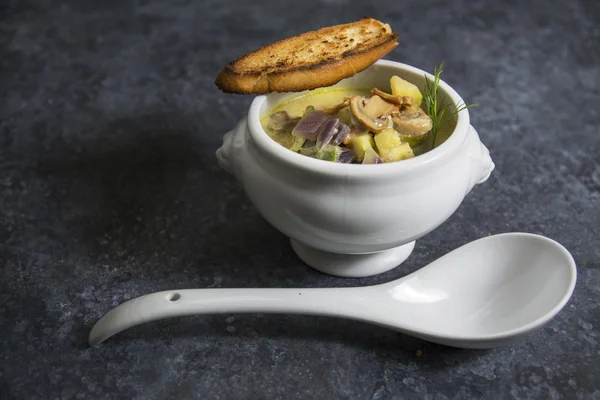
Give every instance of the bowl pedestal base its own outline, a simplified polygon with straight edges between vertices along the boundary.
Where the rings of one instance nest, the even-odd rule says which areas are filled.
[[[323,251],[312,248],[294,240],[290,240],[293,249],[300,259],[313,268],[323,273],[339,277],[350,278],[359,278],[373,276],[390,270],[396,267],[406,260],[412,252],[415,245],[414,241],[401,246],[375,253],[361,254],[336,254]]]

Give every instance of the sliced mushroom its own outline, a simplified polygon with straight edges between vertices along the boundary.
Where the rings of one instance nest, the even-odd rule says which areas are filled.
[[[321,110],[326,114],[332,115],[336,114],[344,108],[348,107],[350,104],[350,98],[345,98],[343,102],[338,104],[334,106],[323,109]]]
[[[380,131],[384,129],[388,126],[388,116],[395,109],[395,105],[383,100],[379,95],[375,95],[368,98],[360,96],[355,96],[350,99],[350,105],[353,116],[362,124],[372,131]]]
[[[432,128],[432,120],[420,107],[408,106],[397,112],[393,113],[391,115],[394,128],[400,136],[401,140],[408,143],[412,146],[416,146],[424,140],[427,134]]]
[[[367,133],[369,132],[369,128],[367,127],[355,118],[351,111],[350,116],[350,120],[351,120],[349,125],[351,129],[351,134],[362,134]]]
[[[291,118],[286,111],[280,111],[272,114],[270,120],[268,127],[271,131],[276,132],[291,132],[301,118]]]
[[[412,105],[412,97],[408,96],[398,96],[386,93],[382,91],[377,88],[373,88],[371,91],[372,94],[380,96],[383,99],[394,104],[401,106],[408,106]]]

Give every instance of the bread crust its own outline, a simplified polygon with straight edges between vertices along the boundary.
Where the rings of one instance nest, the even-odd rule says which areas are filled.
[[[331,27],[289,38],[246,54],[226,66],[217,77],[215,83],[223,92],[239,94],[263,94],[273,92],[296,92],[330,86],[367,68],[379,59],[391,52],[397,45],[398,34],[391,32],[389,26],[371,18],[365,18],[355,24],[372,24],[376,22],[383,27],[380,38],[369,46],[360,46],[340,53],[339,56],[310,63],[292,60],[285,66],[268,66],[254,69],[242,66],[243,63],[252,65],[252,60],[266,55],[267,49],[272,52],[275,48],[283,52],[289,50],[291,41],[300,42],[305,35],[312,35],[312,41],[315,35],[324,30],[329,31],[352,24],[347,24],[336,27]],[[332,43],[332,46],[340,47],[343,43]],[[389,32],[384,31],[386,26]]]

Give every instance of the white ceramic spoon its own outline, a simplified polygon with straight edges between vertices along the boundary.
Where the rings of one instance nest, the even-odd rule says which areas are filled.
[[[388,283],[367,287],[288,289],[190,289],[159,292],[139,297],[118,306],[102,317],[92,329],[89,339],[91,345],[98,344],[121,331],[146,322],[172,317],[200,314],[235,313],[290,313],[348,318],[379,325],[433,342],[464,348],[488,348],[510,343],[546,323],[560,311],[570,298],[576,284],[576,265],[570,253],[558,243],[542,236],[523,233],[508,233],[483,238],[460,247],[410,275]]]

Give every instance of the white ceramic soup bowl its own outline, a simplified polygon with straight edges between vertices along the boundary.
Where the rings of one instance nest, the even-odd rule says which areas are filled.
[[[270,138],[260,125],[260,118],[279,103],[300,93],[273,93],[256,97],[250,107],[247,117],[242,118],[235,128],[224,136],[224,144],[217,151],[217,157],[222,167],[237,178],[262,216],[277,229],[291,238],[293,248],[298,256],[309,265],[325,273],[345,277],[364,277],[384,272],[397,266],[409,256],[414,247],[414,241],[436,228],[451,216],[474,185],[485,181],[494,168],[489,152],[470,123],[468,109],[458,113],[455,129],[444,142],[434,149],[414,158],[393,163],[368,165],[335,163],[311,158],[288,150]],[[333,87],[366,88],[376,87],[390,92],[389,78],[395,74],[415,84],[422,90],[425,83],[425,75],[432,79],[432,75],[411,66],[386,60],[380,60],[369,68],[338,83]],[[438,92],[456,104],[462,104],[464,100],[448,85],[442,81]]]

